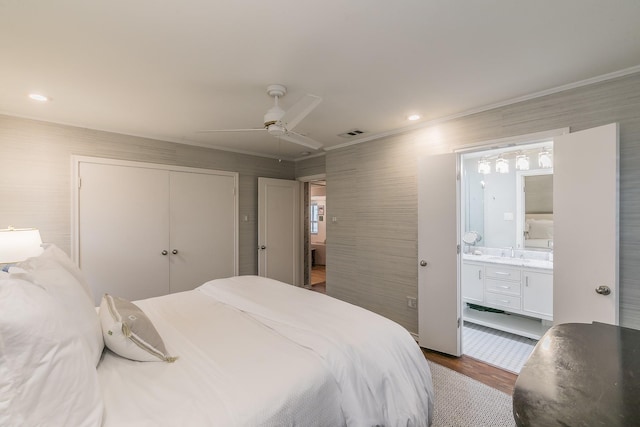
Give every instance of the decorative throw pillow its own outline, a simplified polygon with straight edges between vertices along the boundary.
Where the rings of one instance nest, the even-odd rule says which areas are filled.
[[[75,329],[84,341],[92,356],[94,367],[98,365],[104,346],[100,322],[94,306],[93,297],[89,288],[81,272],[63,251],[54,245],[48,244],[41,255],[26,260],[17,264],[8,271],[19,277],[24,278],[46,290],[49,294],[58,300],[66,309],[73,321]]]
[[[168,355],[163,341],[152,323],[142,310],[134,304],[124,299],[105,294],[102,299],[100,307],[100,317],[105,345],[116,354],[129,359],[139,361],[159,361],[174,362],[177,358]]]
[[[0,426],[101,426],[104,408],[95,363],[75,320],[72,314],[57,298],[38,285],[18,276],[28,276],[24,273],[0,278]]]

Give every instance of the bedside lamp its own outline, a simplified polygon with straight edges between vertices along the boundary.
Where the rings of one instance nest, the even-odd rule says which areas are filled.
[[[10,227],[6,229],[0,229],[0,264],[7,264],[19,262],[31,257],[40,255],[43,250],[41,247],[42,242],[39,230],[33,228],[21,229],[17,229]]]

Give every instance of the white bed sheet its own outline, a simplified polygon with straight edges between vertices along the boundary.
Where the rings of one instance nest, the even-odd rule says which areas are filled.
[[[423,354],[409,333],[399,325],[381,316],[345,302],[269,279],[253,276],[241,276],[210,281],[197,289],[202,292],[241,310],[293,342],[311,350],[322,359],[336,380],[341,392],[342,409],[348,425],[359,426],[425,426],[431,423],[433,403],[433,391],[430,371]]]
[[[196,290],[135,302],[152,320],[165,342],[168,352],[180,358],[174,363],[130,361],[105,350],[98,372],[105,403],[104,427],[197,426],[425,426],[430,424],[433,404],[433,391],[428,364],[411,335],[399,325],[364,309],[320,294],[256,276],[241,276],[211,281]]]
[[[136,302],[152,321],[163,338],[170,354],[180,356],[176,363],[130,361],[106,350],[98,367],[98,374],[104,398],[105,412],[103,427],[209,426],[337,426],[345,424],[340,405],[340,394],[336,383],[319,358],[304,348],[288,340],[236,309],[195,290]]]

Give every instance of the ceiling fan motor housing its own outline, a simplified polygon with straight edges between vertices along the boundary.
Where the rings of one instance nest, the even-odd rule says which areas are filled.
[[[283,135],[286,133],[285,129],[282,125],[274,123],[267,126],[267,130],[270,135],[278,137]]]
[[[264,116],[264,127],[268,127],[280,121],[283,116],[285,112],[283,109],[276,105],[268,110]]]

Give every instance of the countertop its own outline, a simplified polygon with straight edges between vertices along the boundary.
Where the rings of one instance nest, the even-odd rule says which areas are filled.
[[[483,255],[463,254],[463,260],[468,261],[473,261],[506,265],[521,267],[534,268],[553,270],[553,262],[548,260],[537,259],[517,257],[512,258],[507,256],[487,255]]]

